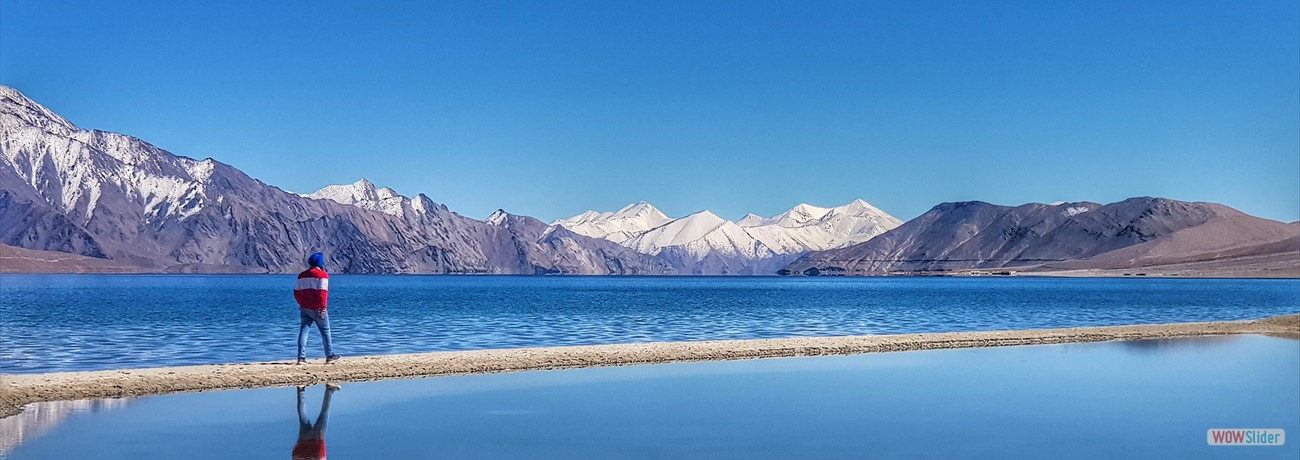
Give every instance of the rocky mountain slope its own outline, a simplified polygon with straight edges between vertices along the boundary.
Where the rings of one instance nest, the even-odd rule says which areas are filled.
[[[673,272],[666,262],[578,234],[546,231],[547,225],[527,218],[505,219],[506,226],[462,217],[422,195],[410,200],[362,181],[349,187],[329,188],[315,194],[319,199],[292,194],[249,177],[233,167],[210,159],[200,160],[174,155],[136,138],[114,133],[83,130],[12,89],[0,86],[0,243],[22,248],[78,254],[157,271],[231,272],[236,271],[293,272],[301,268],[305,253],[324,251],[336,271],[359,273],[511,273],[658,274]]]
[[[1211,260],[1220,257],[1235,257],[1291,250],[1300,235],[1300,226],[1250,216],[1223,205],[1143,197],[1105,205],[1094,203],[1028,204],[1015,207],[999,206],[981,202],[943,203],[923,215],[865,243],[835,250],[809,253],[786,268],[788,274],[872,274],[1006,268],[1049,270],[1117,269]]]

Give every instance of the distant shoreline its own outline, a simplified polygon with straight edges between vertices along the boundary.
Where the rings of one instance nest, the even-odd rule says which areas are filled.
[[[336,364],[326,365],[318,359],[307,365],[294,365],[291,361],[57,373],[0,375],[0,418],[18,414],[27,403],[92,398],[119,398],[191,392],[394,379],[592,367],[766,358],[846,355],[883,352],[1114,341],[1243,334],[1262,334],[1300,337],[1300,313],[1257,320],[995,331],[682,342],[670,342],[434,352],[429,353],[348,357]]]
[[[392,276],[515,277],[546,278],[550,277],[577,278],[813,278],[827,279],[840,278],[1051,278],[1096,278],[1100,279],[1123,278],[1140,279],[1144,278],[1159,279],[1285,279],[1300,280],[1300,269],[1293,272],[1283,271],[1247,271],[1235,270],[1180,272],[1134,269],[1123,270],[1113,269],[1078,269],[1074,270],[1017,271],[995,270],[975,270],[944,272],[900,272],[873,274],[835,275],[789,275],[767,274],[632,274],[628,275],[566,274],[547,274],[433,273],[332,273],[332,275]],[[176,276],[199,275],[233,275],[250,276],[271,275],[288,276],[296,273],[251,272],[247,271],[212,272],[134,271],[117,270],[105,271],[20,271],[0,269],[0,275],[161,275]]]
[[[848,272],[829,269],[812,274],[798,273],[740,274],[660,274],[504,273],[463,272],[449,273],[372,273],[376,275],[408,275],[519,276],[616,277],[993,277],[1142,278],[1233,279],[1300,279],[1300,251],[1267,257],[1231,257],[1215,260],[1124,268],[1068,268],[1051,265],[1030,265],[990,268],[957,268],[945,270],[874,272]],[[151,274],[262,275],[294,274],[298,272],[269,272],[266,268],[210,264],[159,266],[131,265],[116,261],[57,252],[32,250],[0,244],[0,274]]]

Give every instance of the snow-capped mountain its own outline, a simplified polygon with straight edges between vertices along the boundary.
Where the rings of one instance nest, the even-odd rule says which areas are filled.
[[[751,214],[741,221],[740,225],[756,238],[780,254],[790,254],[833,249],[867,241],[902,224],[900,220],[884,212],[862,200],[858,199],[846,205],[830,208],[822,208],[804,204],[800,204],[785,212],[769,219],[765,219]]]
[[[700,258],[710,254],[754,260],[771,257],[777,254],[753,237],[742,228],[734,223],[721,218],[708,211],[701,211],[649,230],[627,241],[625,245],[645,254],[658,254],[665,248],[672,247],[689,256]]]
[[[666,262],[605,241],[568,232],[554,232],[538,220],[517,215],[490,223],[463,217],[421,195],[411,199],[363,180],[354,184],[328,187],[307,196],[296,195],[253,179],[235,168],[210,159],[200,160],[174,155],[134,137],[79,128],[11,88],[0,86],[0,243],[28,249],[56,251],[110,259],[147,270],[219,272],[291,272],[301,269],[305,253],[324,251],[333,270],[357,273],[523,273],[660,274],[674,271]]]
[[[400,217],[405,215],[403,205],[407,200],[390,188],[379,188],[364,178],[352,184],[328,186],[310,194],[302,195],[308,198],[317,199],[328,199],[342,204],[356,206],[365,209],[373,210]]]
[[[754,227],[772,225],[776,225],[786,227],[795,227],[804,226],[819,219],[832,210],[828,208],[822,208],[806,204],[799,204],[789,210],[774,217],[770,218],[765,218],[751,213],[737,223],[744,227]]]
[[[222,205],[223,197],[211,190],[214,185],[246,184],[252,180],[211,159],[199,160],[171,155],[138,139],[120,134],[82,130],[11,88],[0,86],[0,187],[0,209],[6,217],[0,236],[9,244],[20,247],[76,253],[101,258],[130,251],[134,247],[150,252],[171,243],[160,238],[141,239],[140,235],[164,230],[165,223],[196,218],[203,209]]]
[[[576,233],[596,238],[601,238],[619,243],[623,243],[649,230],[667,223],[672,220],[656,208],[645,202],[639,202],[625,207],[617,211],[601,213],[589,211],[569,219],[556,220],[552,225],[559,225]]]
[[[510,215],[503,210],[499,209],[498,210],[489,215],[485,222],[491,225],[499,227],[508,224]]]
[[[825,208],[802,204],[771,218],[750,214],[738,222],[727,221],[708,211],[701,211],[679,219],[671,219],[645,202],[627,206],[620,211],[601,213],[590,211],[569,219],[558,220],[553,224],[584,234],[617,242],[644,254],[659,255],[668,259],[683,273],[766,273],[807,252],[837,248],[866,241],[901,224],[898,220],[860,199],[844,206]]]
[[[314,199],[325,199],[363,209],[378,211],[401,218],[413,227],[460,235],[462,240],[481,242],[480,251],[487,267],[520,267],[510,271],[494,268],[489,273],[509,273],[622,274],[671,274],[676,270],[663,260],[641,254],[608,241],[566,231],[559,231],[532,217],[515,215],[499,209],[481,221],[460,216],[422,194],[409,198],[398,194],[390,188],[379,187],[364,178],[352,184],[332,185],[302,196]]]

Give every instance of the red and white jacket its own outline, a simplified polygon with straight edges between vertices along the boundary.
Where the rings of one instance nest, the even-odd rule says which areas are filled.
[[[327,273],[318,267],[314,267],[299,274],[294,292],[295,298],[301,309],[326,310],[328,302],[328,291],[329,277]]]

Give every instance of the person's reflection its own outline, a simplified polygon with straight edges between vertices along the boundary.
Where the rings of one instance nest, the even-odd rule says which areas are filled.
[[[298,440],[292,451],[292,459],[297,460],[321,460],[326,458],[325,433],[328,421],[329,408],[332,394],[340,388],[337,384],[326,384],[326,387],[318,416],[313,424],[309,420],[304,412],[304,398],[305,386],[297,386],[297,411],[300,422]]]

